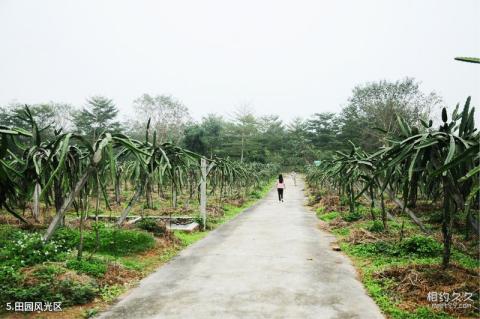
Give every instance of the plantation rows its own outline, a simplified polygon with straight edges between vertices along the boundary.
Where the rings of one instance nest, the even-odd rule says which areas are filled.
[[[389,232],[389,220],[395,220],[386,207],[387,199],[400,208],[399,217],[408,216],[425,234],[432,232],[415,211],[418,206],[427,206],[428,213],[433,214],[437,205],[441,211],[440,219],[443,242],[443,254],[442,265],[444,269],[449,266],[452,249],[452,236],[455,225],[463,225],[463,233],[466,240],[473,235],[478,236],[479,229],[478,224],[480,165],[480,136],[474,124],[474,108],[470,106],[470,97],[462,108],[457,106],[449,117],[444,107],[441,116],[441,125],[435,126],[432,119],[428,122],[420,120],[419,127],[409,125],[400,117],[396,117],[401,131],[398,135],[383,131],[383,147],[372,153],[367,153],[352,143],[350,152],[337,151],[331,158],[321,161],[318,166],[312,165],[307,168],[307,180],[313,187],[335,191],[348,204],[349,216],[353,220],[359,219],[360,202],[368,202],[370,219],[377,220],[377,211],[381,217],[381,223],[376,223],[375,227],[385,232]]]
[[[278,166],[258,163],[245,163],[215,156],[207,159],[196,153],[170,143],[158,143],[156,133],[148,124],[143,141],[137,140],[126,135],[103,132],[93,141],[86,136],[63,131],[45,134],[26,106],[20,116],[32,129],[0,126],[0,279],[0,302],[3,306],[17,302],[60,302],[63,308],[94,302],[95,308],[81,309],[83,316],[94,315],[102,305],[111,301],[187,245],[204,236],[205,231],[188,234],[168,231],[166,223],[156,217],[186,215],[188,219],[200,221],[199,210],[202,158],[207,161],[206,192],[208,200],[206,228],[211,229],[231,218],[269,190],[272,176],[278,172]],[[78,311],[74,306],[68,311]]]
[[[63,224],[65,216],[69,211],[75,211],[82,221],[86,218],[85,213],[92,210],[98,214],[102,201],[107,211],[111,210],[112,200],[117,207],[124,205],[116,221],[116,225],[122,225],[135,205],[144,199],[146,209],[153,209],[159,207],[154,202],[154,196],[166,198],[165,193],[169,193],[172,208],[177,208],[179,195],[183,194],[193,201],[197,200],[200,181],[200,160],[202,156],[171,143],[157,143],[156,131],[151,131],[148,123],[144,140],[139,141],[122,134],[102,133],[95,141],[89,141],[86,136],[55,130],[54,136],[46,139],[42,132],[45,128],[40,128],[29,110],[27,106],[20,118],[29,124],[30,130],[0,126],[0,207],[22,222],[28,225],[29,221],[24,215],[30,210],[34,220],[38,222],[41,208],[47,211],[54,210],[55,214],[42,238],[47,242],[59,226]],[[208,159],[207,175],[209,195],[221,203],[225,197],[240,197],[251,192],[277,172],[278,167],[272,164],[244,163],[214,156]],[[130,187],[134,188],[123,204],[121,194]]]

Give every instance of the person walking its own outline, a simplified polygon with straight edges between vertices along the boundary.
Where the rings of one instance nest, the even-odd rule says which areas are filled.
[[[294,184],[294,186],[297,186],[296,179],[296,172],[294,171],[292,171],[292,176]]]
[[[282,174],[280,174],[278,179],[277,186],[278,197],[280,202],[283,202],[283,197],[285,186],[284,180]]]

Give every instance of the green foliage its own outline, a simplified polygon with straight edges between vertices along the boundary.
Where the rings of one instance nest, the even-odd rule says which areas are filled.
[[[14,297],[23,280],[23,277],[19,270],[10,266],[0,266],[0,303],[4,305],[4,304],[10,300],[15,300]]]
[[[474,122],[474,108],[469,106],[472,98],[468,97],[462,111],[457,106],[450,116],[444,107],[441,116],[443,122],[437,129],[433,128],[433,120],[428,122],[417,113],[413,118],[403,113],[405,105],[397,112],[381,110],[386,118],[396,117],[396,127],[382,128],[380,124],[377,129],[385,135],[380,141],[378,150],[369,154],[351,142],[351,152],[338,151],[330,160],[322,160],[319,166],[308,167],[307,181],[312,184],[327,184],[336,188],[346,195],[346,201],[342,198],[342,204],[349,204],[350,214],[343,218],[347,221],[359,220],[367,212],[361,207],[355,208],[356,201],[363,195],[374,199],[380,197],[381,215],[383,223],[387,223],[387,212],[385,208],[385,197],[397,197],[399,189],[404,199],[408,200],[407,205],[414,206],[419,192],[430,200],[437,201],[441,197],[443,211],[441,215],[432,216],[431,221],[437,220],[442,222],[443,243],[445,247],[442,262],[444,269],[449,265],[454,221],[466,220],[466,238],[475,221],[471,208],[475,207],[479,192],[480,170],[479,162],[480,142],[479,134]],[[369,96],[365,99],[359,97],[350,106],[352,111],[361,110],[369,98],[377,99],[378,107],[384,103],[383,99],[402,87],[407,91],[398,93],[407,96],[418,91],[418,85],[409,78],[405,83],[391,85],[387,83],[381,83],[357,89],[357,94],[361,93]],[[437,249],[432,242],[423,241],[417,240],[408,247],[403,244],[403,249],[425,254],[436,254]],[[423,129],[410,124],[419,120]],[[384,105],[396,109],[400,105]],[[423,231],[427,231],[421,223],[417,223]],[[378,86],[378,92],[371,89]],[[390,120],[384,123],[395,123]]]
[[[350,229],[348,228],[335,228],[337,229],[333,229],[331,232],[336,235],[344,237],[344,236],[348,236],[350,233]]]
[[[440,255],[443,247],[433,238],[420,235],[415,235],[399,243],[388,241],[378,241],[373,243],[356,245],[351,247],[352,253],[358,256],[370,256],[381,255],[388,256],[409,257],[413,256],[420,257],[436,257]]]
[[[208,234],[205,232],[195,232],[189,233],[177,231],[175,231],[174,234],[181,242],[183,246],[187,246],[192,244],[197,241],[205,237]]]
[[[7,302],[24,301],[57,301],[62,302],[62,306],[67,306],[79,304],[84,304],[93,300],[98,292],[97,284],[92,280],[85,278],[78,278],[73,275],[65,276],[67,270],[59,266],[51,265],[43,265],[35,268],[32,273],[32,277],[26,282],[24,275],[11,268],[6,267],[0,268],[0,285],[2,289],[2,294],[0,294],[0,302],[3,304]]]
[[[348,205],[349,201],[349,198],[345,195],[341,195],[339,201],[340,199],[340,205],[344,206]]]
[[[357,221],[361,219],[362,219],[363,215],[357,210],[356,210],[352,213],[348,213],[347,215],[343,216],[343,219],[348,222],[352,222]]]
[[[62,242],[63,242],[65,247],[72,249],[76,248],[78,245],[79,238],[79,234],[78,230],[72,228],[66,227],[60,227],[55,233],[52,238],[53,241]]]
[[[420,235],[416,235],[402,241],[400,245],[400,249],[404,255],[413,254],[420,256],[437,256],[441,253],[442,249],[442,245],[433,238]]]
[[[99,310],[96,308],[91,308],[86,310],[85,310],[83,314],[83,318],[87,319],[90,318],[94,317],[95,316],[99,313]]]
[[[66,306],[72,305],[83,304],[87,303],[93,300],[98,293],[98,289],[96,283],[92,282],[85,284],[81,282],[77,282],[72,280],[63,280],[59,282],[58,288],[58,292],[56,292],[56,296],[60,295],[63,300],[62,304]]]
[[[250,193],[249,196],[254,199],[258,199],[262,198],[262,194],[258,191],[254,191]]]
[[[393,243],[385,241],[377,241],[377,242],[366,244],[361,244],[355,245],[350,247],[351,252],[356,256],[364,256],[362,257],[369,256],[383,255],[392,256],[400,256],[400,250],[398,246]]]
[[[319,220],[320,219],[324,221],[328,222],[340,216],[339,212],[333,211],[332,212],[324,214],[319,216]]]
[[[114,300],[119,296],[125,291],[125,287],[120,285],[106,285],[100,289],[100,295],[103,301],[110,302]]]
[[[101,227],[99,230],[99,239],[98,252],[106,254],[122,256],[145,251],[153,248],[155,244],[155,240],[153,236],[147,232],[132,230],[119,229],[115,227]],[[90,251],[96,249],[96,237],[94,231],[85,232],[84,245],[85,249]]]
[[[36,264],[48,261],[57,261],[65,259],[65,254],[69,252],[70,247],[63,239],[55,240],[45,243],[42,239],[41,235],[37,233],[29,233],[25,231],[9,229],[6,227],[2,227],[0,238],[0,265],[11,266],[17,268]]]
[[[462,62],[477,63],[477,64],[480,63],[480,58],[474,57],[456,57],[455,60],[462,61]]]
[[[372,232],[380,232],[384,231],[384,227],[382,222],[377,220],[376,220],[372,222],[370,226],[367,227],[368,230]]]
[[[122,229],[115,227],[107,226],[100,222],[97,227],[98,229],[99,237],[98,248],[97,243],[95,229],[84,231],[84,249],[88,251],[95,251],[109,255],[122,256],[145,251],[153,248],[155,244],[155,240],[152,234],[143,231]],[[60,228],[53,237],[56,240],[62,240],[68,247],[77,247],[79,241],[80,235],[79,231],[75,229],[65,228]]]
[[[102,96],[95,96],[87,100],[87,107],[83,108],[81,111],[74,114],[74,122],[77,132],[86,135],[91,139],[96,139],[99,135],[105,131],[112,132],[118,132],[120,129],[120,123],[116,120],[118,112],[118,110],[112,100]]]
[[[83,259],[84,260],[68,260],[66,263],[67,268],[72,269],[80,273],[88,274],[88,275],[96,277],[102,277],[106,273],[107,269],[107,263],[97,258],[92,258],[87,260]]]

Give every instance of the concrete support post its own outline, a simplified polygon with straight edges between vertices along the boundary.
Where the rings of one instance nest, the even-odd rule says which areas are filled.
[[[204,231],[206,228],[206,207],[207,203],[206,184],[207,168],[206,159],[202,158],[201,161],[201,174],[200,195],[200,212],[202,220],[202,225]]]

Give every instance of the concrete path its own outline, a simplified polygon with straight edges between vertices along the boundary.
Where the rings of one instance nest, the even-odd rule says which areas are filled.
[[[142,281],[141,284],[108,311],[99,317],[104,318],[246,318],[363,318],[368,319],[383,318],[381,312],[356,278],[356,274],[348,259],[338,252],[332,251],[329,245],[334,237],[318,229],[316,216],[304,208],[303,184],[294,187],[291,180],[286,180],[287,188],[285,192],[285,202],[278,203],[276,192],[272,190],[264,200],[211,233],[207,237],[184,250],[173,260]]]

